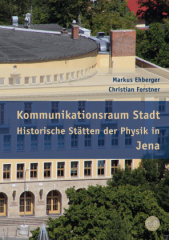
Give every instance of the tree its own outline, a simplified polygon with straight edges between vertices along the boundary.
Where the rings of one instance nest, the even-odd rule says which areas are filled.
[[[137,30],[136,50],[136,52],[137,56],[161,66],[161,67],[165,67],[168,68],[169,66],[169,45],[168,47],[169,39],[169,24],[167,23],[166,23],[163,28],[162,24],[158,23],[152,23],[147,31]]]
[[[26,17],[22,15],[24,15],[28,12],[29,12],[31,7],[30,2],[29,0],[24,0],[26,1],[20,0],[1,0],[0,3],[0,24],[7,24],[11,25],[12,21],[12,16],[18,16],[19,18],[19,23],[22,24],[24,23],[24,19]]]
[[[145,19],[147,25],[154,22],[160,22],[162,21],[164,17],[168,16],[169,12],[169,5],[168,0],[139,0],[138,2],[140,6],[140,8],[137,13],[138,16],[143,16],[141,17]]]
[[[88,189],[83,189],[78,192],[73,188],[67,189],[67,195],[69,198],[69,208],[65,210],[65,214],[57,219],[49,219],[47,229],[50,240],[75,239],[97,239],[101,240],[122,239],[126,240],[139,239],[141,240],[146,239],[162,239],[164,231],[168,230],[169,224],[169,216],[160,208],[152,191],[146,190],[139,186],[126,185],[124,186],[113,187],[109,186],[104,187],[100,186],[89,186]],[[145,227],[145,220],[152,215],[158,217],[161,224],[160,228],[155,233],[148,231]],[[37,230],[32,232],[31,240],[36,239],[35,233],[37,237]]]

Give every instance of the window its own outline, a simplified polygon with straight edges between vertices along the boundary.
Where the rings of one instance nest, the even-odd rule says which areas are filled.
[[[13,78],[9,78],[9,85],[13,85],[14,83],[14,79]]]
[[[19,84],[21,84],[21,78],[20,77],[16,77],[16,82],[17,86]]]
[[[47,75],[46,78],[47,83],[51,83],[51,76],[49,75]]]
[[[27,191],[25,192],[23,192],[20,197],[20,205],[19,203],[20,207],[19,205],[20,211],[20,215],[24,215],[24,214],[28,215],[32,215],[34,211],[34,197],[32,193]],[[25,207],[25,211],[24,213],[24,209]]]
[[[81,77],[84,77],[84,70],[81,70]]]
[[[30,170],[30,178],[37,178],[38,174],[38,163],[31,163]]]
[[[17,179],[23,179],[24,177],[24,164],[17,164]]]
[[[32,111],[32,103],[28,102],[26,103],[24,103],[24,113],[27,113],[28,115],[29,117],[29,115]],[[27,124],[31,124],[32,120],[28,117],[28,119],[24,119],[24,123]]]
[[[30,78],[29,77],[25,77],[25,84],[29,84],[29,80]]]
[[[164,113],[162,112],[166,112],[166,101],[164,100],[163,100],[159,101],[159,103],[158,108],[159,112]]]
[[[3,179],[6,180],[11,178],[11,164],[4,164],[3,167]]]
[[[0,104],[0,125],[3,125],[4,123],[4,104]]]
[[[17,135],[17,150],[21,151],[24,150],[24,135]]]
[[[5,81],[5,79],[4,78],[0,78],[0,85],[4,85]]]
[[[3,148],[4,151],[7,152],[11,150],[11,135],[4,135]]]
[[[166,143],[166,129],[160,129],[160,132],[158,136],[158,144],[160,145],[160,149],[161,151],[164,147]]]
[[[60,177],[64,177],[65,169],[65,163],[63,162],[58,162],[57,165],[57,176]]]
[[[113,134],[111,137],[111,146],[116,147],[119,145],[119,131],[116,131],[116,134]]]
[[[71,78],[72,80],[75,79],[75,73],[73,72],[71,72]]]
[[[51,214],[60,213],[60,204],[61,200],[59,192],[56,191],[56,190],[52,190],[54,191],[49,192],[47,196],[47,203],[46,207],[47,211],[47,214]]]
[[[104,147],[105,145],[105,136],[103,131],[101,130],[99,135],[98,136],[98,147]]]
[[[52,135],[48,134],[50,135],[45,134],[44,137],[44,149],[46,150],[50,150],[52,147]]]
[[[128,167],[131,171],[132,169],[132,160],[125,160],[125,168]]]
[[[99,160],[98,163],[98,175],[101,176],[101,175],[104,176],[105,174],[105,160]]]
[[[113,101],[105,101],[105,113],[107,113],[106,117],[106,120],[109,120],[108,116],[110,115],[108,113],[112,113],[113,111]]]
[[[43,84],[44,83],[44,79],[45,77],[44,76],[40,76],[40,83]]]
[[[86,101],[78,101],[78,112],[83,113],[85,113],[86,107]],[[82,114],[80,114],[80,118],[82,118],[77,120],[81,122],[86,120],[85,119],[85,117],[84,119]]]
[[[60,81],[64,81],[64,74],[60,74]]]
[[[65,135],[59,134],[58,135],[58,140],[57,145],[59,149],[60,147],[60,149],[65,147]]]
[[[78,162],[71,162],[71,176],[73,177],[77,177],[78,175]]]
[[[117,172],[119,164],[119,160],[111,160],[111,174],[113,174]]]
[[[78,148],[78,135],[76,134],[72,134],[71,137],[71,147],[74,148]]]
[[[92,174],[92,161],[84,161],[84,176],[91,176]]]
[[[69,80],[70,75],[69,71],[67,74],[66,72],[66,80]]]
[[[38,77],[34,76],[32,78],[32,84],[36,84],[37,82],[37,78]]]
[[[44,163],[44,178],[50,178],[51,176],[51,163]]]
[[[34,151],[38,149],[38,135],[31,135],[31,150]]]
[[[77,71],[77,78],[80,78],[80,71]]]
[[[91,147],[92,145],[92,135],[91,134],[88,134],[84,135],[84,146],[87,147]]]
[[[125,146],[127,147],[128,146],[132,146],[132,139],[131,134],[126,134],[125,132]]]
[[[51,105],[51,111],[52,115],[56,116],[54,115],[57,113],[59,113],[59,103],[57,100],[56,102],[52,102]],[[51,122],[54,123],[58,122],[60,120],[58,119],[51,119]],[[56,117],[52,117],[54,118]]]
[[[83,113],[81,112],[85,112],[86,106],[86,101],[78,101],[78,112]]]
[[[58,82],[58,75],[56,75],[58,74],[54,75],[54,82]]]

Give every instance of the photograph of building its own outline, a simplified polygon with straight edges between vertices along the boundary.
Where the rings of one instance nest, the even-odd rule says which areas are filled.
[[[1,152],[11,155],[18,150],[24,159],[1,159],[0,168],[0,216],[5,218],[1,222],[7,223],[15,219],[20,225],[25,214],[26,220],[33,229],[50,216],[57,217],[63,214],[68,205],[68,200],[65,192],[67,188],[74,187],[77,191],[82,188],[86,188],[90,185],[105,185],[119,166],[125,170],[126,164],[131,169],[138,168],[141,159],[114,159],[112,153],[112,159],[82,159],[70,159],[58,159],[56,154],[56,159],[27,159],[26,152],[30,151],[34,152],[38,151],[38,141],[36,136],[32,136],[27,143],[23,136],[18,134],[15,145],[10,133],[10,123],[8,119],[9,110],[6,106],[9,101],[22,101],[22,109],[28,113],[35,111],[34,101],[47,101],[52,113],[58,111],[60,101],[76,101],[78,111],[86,110],[87,101],[105,101],[105,111],[112,111],[112,101],[154,101],[159,103],[159,112],[168,113],[168,107],[167,102],[169,98],[168,79],[168,71],[135,56],[136,34],[135,30],[117,30],[111,31],[108,37],[101,34],[94,38],[79,37],[79,29],[78,25],[72,25],[72,33],[65,30],[55,31],[9,27],[0,27],[0,41],[1,45],[0,58],[0,124]],[[160,88],[159,92],[152,92],[136,91],[137,88],[152,88],[152,83],[147,82],[130,83],[130,88],[134,89],[133,93],[126,91],[110,91],[109,87],[117,88],[127,87],[129,83],[113,81],[112,78],[126,78],[144,77],[156,78],[157,73],[161,81],[153,84],[153,88]],[[63,152],[65,144],[75,147],[79,144],[75,135],[66,142],[61,136],[54,140],[45,135],[43,141],[44,150],[49,151],[54,147]],[[162,143],[167,133],[161,125],[161,131],[158,137],[158,143]],[[83,147],[90,146],[91,139],[86,138],[80,141]],[[112,148],[120,143],[117,135],[111,139]],[[32,126],[36,123],[27,121],[21,121],[21,126]],[[101,135],[98,141],[98,146],[105,145],[105,141]],[[130,135],[125,138],[126,144],[130,145]],[[58,124],[51,121],[48,125],[52,124],[58,126]]]

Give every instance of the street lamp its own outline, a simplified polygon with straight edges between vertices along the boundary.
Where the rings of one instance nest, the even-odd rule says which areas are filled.
[[[26,203],[25,205],[26,197],[26,172],[30,170],[29,169],[25,169],[24,174],[24,226],[25,224],[25,211]]]

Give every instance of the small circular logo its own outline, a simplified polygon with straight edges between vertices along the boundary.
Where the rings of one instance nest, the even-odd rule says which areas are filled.
[[[154,216],[151,216],[146,219],[145,224],[146,228],[150,231],[156,231],[160,226],[160,222],[158,218]]]

